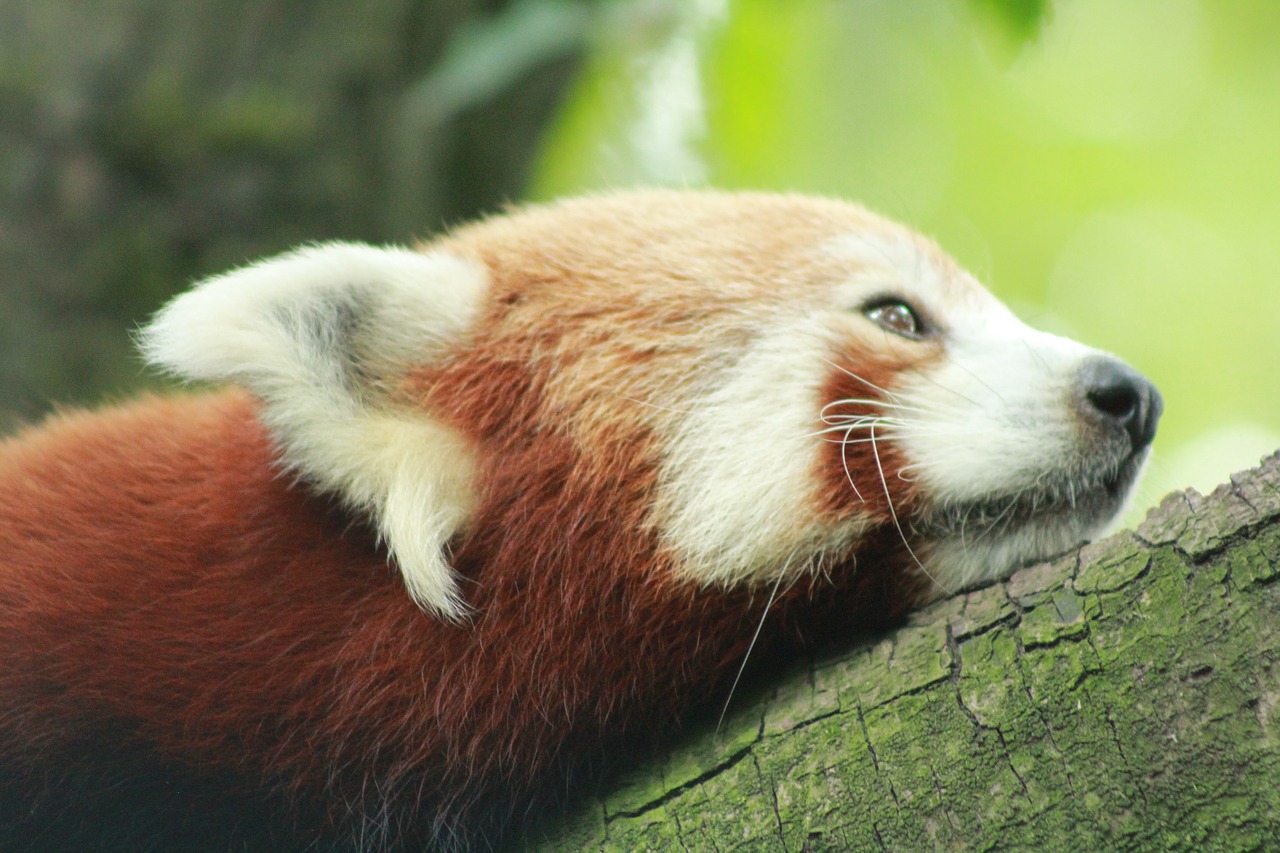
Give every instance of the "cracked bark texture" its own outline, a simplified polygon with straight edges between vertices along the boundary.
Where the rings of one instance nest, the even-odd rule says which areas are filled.
[[[1273,849],[1280,835],[1280,717],[1280,464],[1280,452],[1204,497],[1193,491],[1173,493],[1137,527],[1053,561],[1021,570],[1006,581],[936,602],[889,636],[797,669],[772,690],[740,704],[719,727],[691,733],[661,760],[635,769],[608,792],[542,834],[541,849],[664,850],[1160,849],[1193,851]]]

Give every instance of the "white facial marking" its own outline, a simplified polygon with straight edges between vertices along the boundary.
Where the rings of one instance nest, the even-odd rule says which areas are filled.
[[[896,397],[920,410],[909,424],[894,434],[914,462],[911,473],[939,503],[962,501],[990,494],[1006,493],[1033,482],[1045,468],[1073,452],[1077,430],[1071,409],[1073,379],[1083,360],[1097,352],[1069,340],[1030,329],[1003,311],[990,310],[953,315],[945,360],[920,376],[908,377],[899,386]]]
[[[142,333],[141,343],[148,360],[188,379],[239,381],[263,399],[265,421],[282,447],[286,464],[323,489],[340,494],[350,506],[373,516],[414,600],[445,618],[460,619],[466,611],[444,553],[446,542],[465,522],[475,505],[473,455],[463,438],[421,412],[404,410],[387,399],[386,388],[406,367],[425,363],[466,334],[478,314],[488,279],[477,265],[452,256],[337,242],[297,251],[207,280],[169,304]]]
[[[932,257],[932,248],[919,236],[901,229],[894,229],[889,231],[869,230],[845,233],[828,241],[824,249],[832,255],[849,261],[853,273],[837,294],[850,309],[863,299],[876,295],[878,289],[898,291],[904,295],[919,295],[934,302],[943,296],[943,280],[947,273],[938,268]]]
[[[712,379],[701,397],[692,402],[664,459],[660,474],[659,527],[668,546],[682,558],[676,571],[686,579],[710,586],[773,580],[824,549],[851,545],[863,534],[868,523],[854,517],[835,529],[815,521],[812,511],[816,494],[813,472],[822,439],[816,434],[817,414],[821,406],[819,385],[827,370],[828,334],[821,322],[800,318],[761,333],[740,360]]]

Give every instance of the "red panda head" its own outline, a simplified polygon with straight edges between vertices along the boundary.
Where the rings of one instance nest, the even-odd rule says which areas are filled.
[[[926,239],[846,203],[791,196],[658,191],[620,194],[528,209],[468,227],[414,251],[338,243],[307,248],[209,280],[168,306],[143,335],[150,359],[190,378],[240,381],[257,394],[287,466],[373,520],[415,601],[445,619],[464,618],[469,602],[450,565],[450,548],[495,519],[486,508],[522,499],[501,489],[557,494],[556,478],[604,480],[607,505],[564,507],[547,518],[545,539],[526,548],[572,547],[576,530],[592,525],[626,527],[641,543],[618,571],[653,572],[655,582],[718,589],[774,584],[856,557],[862,544],[890,529],[906,545],[905,575],[923,574],[944,591],[1006,573],[1025,561],[1052,555],[1096,532],[1117,515],[1146,458],[1162,403],[1154,388],[1121,362],[1079,344],[1029,329]],[[553,443],[563,464],[541,465]]]

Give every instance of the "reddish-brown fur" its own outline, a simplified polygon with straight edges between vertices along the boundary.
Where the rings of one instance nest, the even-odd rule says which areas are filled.
[[[833,518],[847,517],[852,513],[865,513],[881,524],[893,522],[886,489],[891,489],[894,512],[904,516],[912,510],[917,494],[911,483],[897,478],[896,474],[906,463],[901,450],[881,431],[876,434],[865,428],[828,432],[814,475],[816,482],[822,483],[821,511]],[[892,393],[898,376],[905,371],[920,369],[922,359],[893,358],[858,347],[845,347],[831,356],[832,367],[820,397],[830,403],[825,413],[828,419],[857,416],[873,417],[884,414],[883,409],[869,402],[845,403],[840,401],[880,401],[885,392]],[[874,444],[863,442],[873,438]],[[842,422],[833,420],[833,427]]]
[[[639,461],[623,476],[597,476],[578,467],[563,440],[501,449],[474,535],[458,543],[454,557],[477,615],[473,626],[451,626],[424,614],[409,600],[367,531],[280,475],[246,394],[235,392],[201,398],[149,401],[104,415],[75,416],[6,450],[0,510],[11,522],[0,533],[3,554],[0,691],[22,710],[0,720],[2,751],[40,761],[66,739],[108,720],[138,720],[137,738],[173,759],[241,771],[242,755],[263,763],[247,769],[307,797],[329,797],[377,812],[380,802],[358,802],[365,791],[392,798],[397,820],[408,820],[402,809],[466,810],[472,799],[521,797],[565,751],[597,751],[611,732],[672,726],[690,705],[719,693],[739,664],[763,608],[764,596],[669,588],[636,555],[655,554],[634,513],[595,515],[591,507],[635,507],[650,475]],[[839,565],[788,590],[776,616],[804,612],[819,600],[829,612],[807,630],[855,620],[903,604],[873,553],[866,553],[857,577]]]
[[[449,625],[415,607],[368,526],[282,471],[251,396],[239,391],[144,401],[103,413],[70,415],[0,445],[0,581],[0,752],[15,771],[36,771],[62,748],[98,732],[127,733],[118,749],[149,749],[181,765],[220,768],[324,811],[340,839],[385,830],[387,839],[476,841],[474,821],[522,814],[531,795],[622,737],[643,737],[673,726],[702,701],[723,702],[769,599],[768,586],[725,591],[678,583],[647,516],[659,464],[654,431],[664,423],[655,389],[679,390],[681,360],[732,352],[738,330],[713,323],[663,294],[664,282],[630,288],[605,326],[579,327],[571,319],[608,301],[591,295],[621,278],[650,275],[653,254],[671,253],[668,271],[690,256],[694,230],[714,228],[721,210],[667,223],[662,233],[627,232],[588,241],[584,229],[604,230],[584,213],[549,232],[491,222],[446,242],[446,248],[481,259],[494,275],[490,314],[453,358],[414,370],[396,391],[469,437],[479,450],[479,508],[451,551],[473,622]],[[883,466],[900,512],[911,504],[911,490],[893,475],[902,462],[891,446],[849,445],[831,442],[821,464],[821,513],[867,512],[886,528],[854,555],[838,555],[782,586],[756,651],[881,622],[908,607],[923,592],[889,523],[878,471]],[[708,295],[707,317],[720,299],[757,310],[815,268],[799,253],[820,227],[813,211],[782,222],[746,208],[716,269],[734,285]],[[879,363],[866,351],[832,351],[830,360],[885,388],[905,363]],[[833,367],[824,397],[868,397],[869,388]],[[844,475],[846,463],[862,493],[855,498]],[[573,288],[536,286],[570,278]],[[600,329],[614,330],[602,355]]]

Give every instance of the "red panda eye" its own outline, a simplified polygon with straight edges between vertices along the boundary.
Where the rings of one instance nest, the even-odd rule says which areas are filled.
[[[902,300],[887,300],[875,303],[864,309],[865,316],[885,330],[907,338],[918,339],[925,337],[924,326],[914,308]]]

